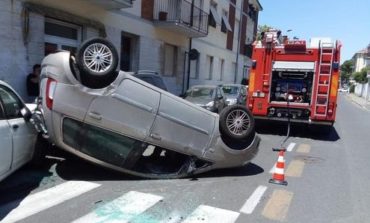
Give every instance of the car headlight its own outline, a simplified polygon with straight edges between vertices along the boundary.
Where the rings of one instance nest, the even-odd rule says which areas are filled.
[[[228,105],[233,105],[237,103],[237,99],[228,99],[227,101]]]
[[[306,88],[302,88],[301,92],[302,90],[302,93],[304,93],[308,90]]]
[[[280,87],[276,87],[276,91],[280,91]]]

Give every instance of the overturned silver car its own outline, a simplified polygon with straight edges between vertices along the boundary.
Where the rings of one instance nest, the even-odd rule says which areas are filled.
[[[39,107],[42,111],[49,140],[59,147],[96,164],[133,175],[150,178],[172,178],[183,177],[215,169],[235,167],[246,165],[258,152],[259,139],[254,130],[254,120],[251,114],[244,106],[237,105],[226,107],[220,115],[208,111],[130,75],[122,71],[116,72],[118,61],[117,51],[109,41],[101,38],[89,39],[83,43],[75,56],[66,51],[48,55],[42,62],[40,101]]]

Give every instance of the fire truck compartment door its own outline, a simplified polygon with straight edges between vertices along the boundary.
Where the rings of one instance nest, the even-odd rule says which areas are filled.
[[[313,72],[315,67],[315,63],[313,62],[300,62],[282,61],[275,61],[273,65],[273,70],[276,71],[294,71]]]

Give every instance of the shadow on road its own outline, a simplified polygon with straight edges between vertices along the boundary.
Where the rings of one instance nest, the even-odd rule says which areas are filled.
[[[56,172],[62,179],[67,180],[71,180],[94,181],[109,181],[130,180],[141,180],[142,178],[137,177],[109,169],[93,164],[82,159],[77,157],[68,157],[63,161],[59,163],[56,167]]]
[[[20,204],[31,192],[40,187],[49,188],[59,184],[65,181],[75,180],[82,181],[118,181],[122,180],[127,181],[147,181],[150,179],[141,178],[104,168],[88,162],[73,155],[58,149],[54,149],[47,154],[47,156],[45,163],[41,168],[36,169],[25,166],[14,173],[9,177],[0,183],[0,222],[13,210],[19,206]],[[186,178],[190,180],[196,180],[200,178],[239,176],[250,176],[257,175],[264,172],[263,168],[255,164],[251,163],[239,168],[223,169],[215,170]]]
[[[147,178],[142,178],[119,172],[96,165],[88,162],[76,157],[71,157],[59,163],[56,167],[56,172],[59,176],[65,180],[72,180],[95,181],[108,181],[131,180],[136,181],[151,180]],[[216,170],[193,176],[197,178],[215,177],[238,176],[250,176],[259,174],[264,172],[263,168],[255,164],[251,163],[247,165],[242,167],[236,168],[222,169]],[[193,178],[190,175],[189,179]],[[157,180],[159,179],[152,179]]]
[[[291,123],[290,136],[293,137],[306,138],[325,141],[336,141],[340,139],[340,137],[334,127],[326,126],[311,125],[300,123]],[[287,123],[258,120],[256,123],[256,129],[257,133],[262,134],[285,136],[287,135]]]
[[[257,165],[253,163],[249,163],[248,165],[241,167],[235,168],[221,169],[215,170],[201,174],[193,176],[193,179],[199,178],[218,177],[236,177],[241,176],[239,177],[246,176],[251,176],[260,174],[264,172],[264,169]]]
[[[49,183],[48,180],[52,175],[50,171],[51,165],[55,164],[55,160],[50,159],[46,159],[44,165],[38,168],[30,167],[28,164],[17,171],[0,183],[0,222],[14,209],[19,206],[23,199],[29,195],[32,191],[40,186],[40,185]]]

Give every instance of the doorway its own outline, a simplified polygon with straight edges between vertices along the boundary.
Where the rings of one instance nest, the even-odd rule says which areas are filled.
[[[138,36],[131,34],[126,33],[122,33],[121,40],[121,54],[120,69],[124,71],[133,71],[137,69],[137,62],[138,50],[137,48]]]

